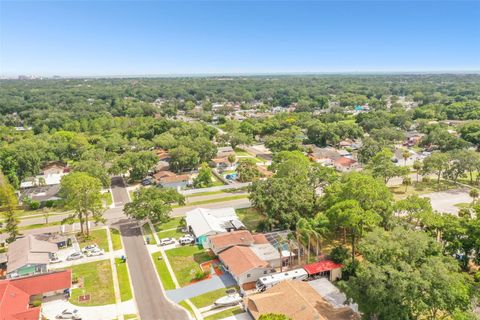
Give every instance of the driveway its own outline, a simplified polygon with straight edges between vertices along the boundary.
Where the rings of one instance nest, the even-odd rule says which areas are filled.
[[[190,318],[186,310],[171,302],[167,298],[159,281],[157,273],[153,265],[142,235],[140,228],[136,222],[129,222],[119,226],[124,245],[134,293],[137,303],[140,316],[142,320],[186,320]]]
[[[172,301],[177,302],[197,296],[211,291],[235,285],[237,284],[230,274],[224,274],[220,276],[214,275],[209,279],[198,282],[178,289],[166,291],[167,295]]]
[[[439,212],[443,213],[447,213],[457,215],[460,209],[454,204],[465,203],[470,203],[472,200],[469,195],[468,190],[460,189],[455,190],[449,190],[440,192],[436,192],[422,195],[422,197],[426,198],[430,198],[433,209]]]
[[[89,307],[84,307],[76,306],[65,300],[61,299],[58,299],[50,301],[44,302],[42,305],[42,315],[49,319],[55,319],[55,317],[65,309],[70,310],[77,309],[82,318],[86,320],[109,320],[117,318],[117,306],[113,304],[101,306]],[[122,314],[136,314],[136,309],[135,304],[133,300],[129,300],[121,303],[120,305],[119,312]]]

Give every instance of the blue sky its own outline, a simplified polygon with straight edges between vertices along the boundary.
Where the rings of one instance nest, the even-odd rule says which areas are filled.
[[[408,71],[480,70],[480,1],[328,1],[281,1],[245,1],[241,2],[223,1],[197,1],[193,2],[175,1],[8,1],[0,0],[0,75],[32,74],[53,75],[144,75],[167,74],[333,72]]]

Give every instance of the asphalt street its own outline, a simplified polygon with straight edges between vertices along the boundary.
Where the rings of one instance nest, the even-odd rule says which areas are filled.
[[[120,225],[120,229],[127,257],[127,262],[140,316],[142,320],[186,320],[190,319],[186,311],[177,305],[174,304],[167,299],[159,281],[156,271],[152,263],[141,232],[140,228],[136,222],[125,223]]]

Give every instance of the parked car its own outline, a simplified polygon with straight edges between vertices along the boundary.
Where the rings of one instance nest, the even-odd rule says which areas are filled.
[[[70,254],[67,258],[66,260],[68,261],[77,260],[82,258],[85,256],[81,253],[77,252]]]
[[[98,245],[96,244],[90,244],[92,245],[88,245],[82,249],[82,252],[87,253],[87,252],[99,249]]]
[[[49,258],[49,263],[52,264],[58,263],[62,262],[62,260],[56,256],[52,257],[50,260]]]
[[[195,238],[192,235],[188,234],[186,235],[185,235],[180,238],[179,237],[179,242],[181,245],[192,244],[195,242]]]
[[[106,252],[102,249],[97,248],[95,249],[89,251],[88,250],[86,254],[88,257],[93,256],[99,256],[104,254]]]
[[[159,242],[160,242],[159,245],[162,246],[166,245],[175,244],[175,239],[173,238],[162,238],[164,239],[160,239]]]
[[[64,309],[61,313],[56,316],[56,319],[68,319],[81,320],[81,317],[77,309],[71,310]]]
[[[153,179],[151,178],[146,178],[142,180],[141,183],[144,186],[148,186],[153,184]]]

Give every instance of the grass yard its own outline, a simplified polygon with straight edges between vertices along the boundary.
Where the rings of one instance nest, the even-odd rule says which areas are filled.
[[[170,230],[158,232],[157,234],[160,239],[165,238],[173,238],[177,239],[183,236],[185,234],[177,229],[173,229],[175,230]]]
[[[76,288],[72,290],[70,301],[72,304],[80,306],[95,306],[111,304],[115,304],[115,298],[112,277],[112,273],[109,260],[104,260],[78,265],[71,267],[73,274],[73,279],[78,279],[80,282],[83,281],[83,288]],[[79,297],[85,294],[90,295],[90,300],[81,302],[79,301]]]
[[[248,194],[244,194],[242,195],[238,195],[225,197],[199,201],[187,203],[189,204],[186,206],[193,206],[206,204],[211,203],[223,202],[228,201],[245,198],[248,198]],[[175,207],[180,207],[178,206],[172,206]]]
[[[236,307],[234,308],[228,309],[212,315],[205,317],[204,316],[204,320],[219,320],[228,317],[243,313],[244,312],[240,307]]]
[[[244,223],[248,230],[254,231],[258,231],[258,227],[261,222],[265,220],[265,217],[260,213],[258,209],[251,207],[253,208],[250,208],[236,209],[236,212],[241,221]]]
[[[124,317],[125,320],[134,320],[141,319],[135,314],[125,314]]]
[[[237,156],[252,156],[251,154],[244,150],[240,148],[235,148],[234,151]]]
[[[107,233],[105,229],[98,229],[94,230],[91,230],[89,235],[88,238],[84,238],[83,236],[79,236],[77,239],[79,242],[80,247],[82,248],[88,245],[97,243],[96,244],[100,247],[98,248],[105,250],[105,252],[108,252],[109,250],[107,235]]]
[[[114,251],[122,249],[121,235],[120,234],[119,230],[118,230],[114,228],[110,228],[110,232],[111,236],[113,249]]]
[[[126,262],[124,262],[119,258],[115,258],[115,263],[117,271],[118,280],[120,289],[121,301],[127,301],[131,299],[132,299],[132,290],[130,284],[129,276]]]
[[[221,186],[226,185],[223,182],[214,175],[212,175],[212,186]]]
[[[171,229],[179,227],[181,223],[182,217],[177,217],[173,218],[170,218],[170,220],[164,223],[159,223],[154,225],[155,229],[157,232]]]
[[[235,289],[239,290],[239,286],[233,286],[231,287],[218,289],[192,298],[189,300],[198,308],[200,308],[205,307],[211,305],[218,299],[226,295],[226,293],[225,293],[227,289],[235,288]]]
[[[152,254],[152,257],[156,268],[162,283],[164,290],[170,290],[175,289],[175,285],[169,273],[164,260],[160,260],[158,259],[159,255],[161,258],[161,252],[157,252]]]
[[[189,284],[194,278],[196,272],[201,270],[199,264],[210,260],[214,258],[212,254],[199,246],[186,246],[168,250],[165,252],[167,256],[178,281],[181,287],[182,286]]]
[[[194,317],[194,313],[192,309],[189,304],[186,303],[188,302],[182,301],[178,303],[180,304],[179,305],[186,309],[190,314],[193,318]]]
[[[433,180],[428,182],[419,182],[413,181],[413,185],[408,187],[405,192],[405,186],[401,185],[389,188],[392,193],[395,200],[399,200],[404,199],[412,195],[419,195],[431,193],[440,191],[444,191],[460,187],[448,181],[441,180],[438,186],[436,180]]]

